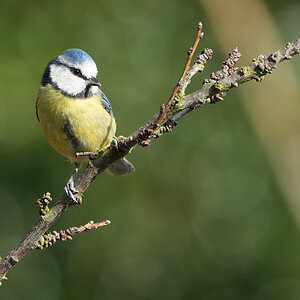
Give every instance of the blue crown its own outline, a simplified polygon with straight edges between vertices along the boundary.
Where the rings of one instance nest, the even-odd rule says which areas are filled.
[[[65,61],[67,61],[71,63],[79,65],[84,63],[86,61],[94,61],[86,52],[80,49],[72,48],[73,49],[68,49],[62,54],[61,54],[59,58],[61,58]]]

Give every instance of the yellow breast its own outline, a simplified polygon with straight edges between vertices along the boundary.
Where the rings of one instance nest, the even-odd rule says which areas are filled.
[[[114,118],[104,109],[99,95],[94,95],[88,98],[71,98],[64,95],[59,91],[55,89],[50,84],[40,88],[37,104],[37,112],[40,123],[46,138],[54,149],[69,159],[73,162],[82,162],[89,159],[86,157],[75,158],[75,153],[84,151],[93,152],[102,149],[110,143],[116,131],[116,124]]]

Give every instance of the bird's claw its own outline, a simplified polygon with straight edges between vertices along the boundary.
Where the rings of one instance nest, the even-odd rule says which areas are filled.
[[[82,202],[83,195],[81,195],[79,191],[75,188],[74,183],[73,181],[69,181],[66,185],[64,189],[68,197],[76,204],[81,204]]]

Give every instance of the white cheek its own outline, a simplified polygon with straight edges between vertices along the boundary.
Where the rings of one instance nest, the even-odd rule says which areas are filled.
[[[63,66],[57,65],[52,65],[50,68],[50,75],[52,80],[58,87],[62,91],[74,96],[85,91],[86,87],[86,83],[85,80],[71,73],[71,71],[67,68]]]

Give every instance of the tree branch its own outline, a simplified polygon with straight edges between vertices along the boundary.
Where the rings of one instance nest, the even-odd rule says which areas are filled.
[[[90,157],[90,162],[75,184],[76,189],[82,194],[97,177],[112,163],[128,154],[136,145],[149,146],[152,139],[157,138],[173,129],[184,115],[207,104],[214,103],[223,100],[225,93],[231,89],[251,80],[261,81],[265,75],[270,74],[282,61],[291,59],[292,57],[300,52],[300,39],[288,44],[283,48],[267,56],[259,55],[253,59],[250,65],[238,68],[234,67],[241,55],[236,48],[229,55],[229,57],[224,61],[222,69],[216,72],[211,74],[210,78],[205,80],[199,90],[185,96],[185,91],[191,80],[194,75],[203,70],[208,60],[212,58],[212,50],[208,49],[204,49],[190,68],[190,63],[199,41],[203,36],[201,23],[199,22],[197,36],[193,45],[189,50],[187,58],[182,75],[177,83],[169,100],[166,105],[162,105],[158,113],[141,127],[127,138],[122,138],[117,141],[113,141],[109,147],[94,157]],[[31,249],[39,247],[41,238],[57,219],[74,203],[64,194],[58,202],[50,209],[47,204],[39,203],[41,216],[26,235],[4,258],[0,260],[0,281],[6,279],[6,275],[10,269],[16,265]],[[54,240],[63,239],[65,231],[62,235],[54,233],[46,235],[50,240],[50,245]],[[80,232],[85,231],[86,226],[91,229],[94,226],[98,227],[109,223],[105,220],[104,223],[96,223],[97,225],[89,223],[79,229],[77,228]],[[69,229],[67,235],[72,236],[71,232],[77,232]]]

